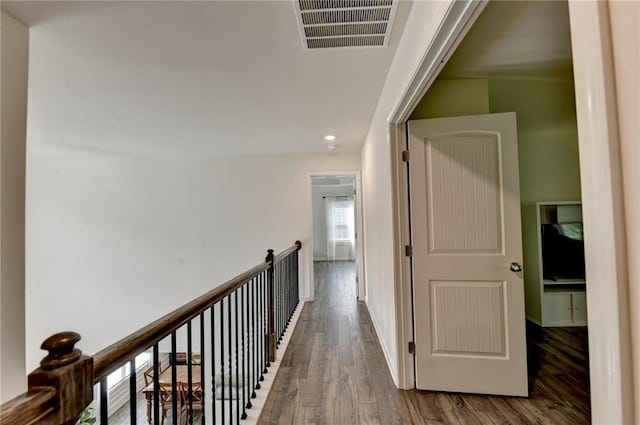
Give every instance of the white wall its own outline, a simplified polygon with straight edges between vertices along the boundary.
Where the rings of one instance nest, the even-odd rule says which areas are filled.
[[[25,319],[24,268],[25,264],[24,247],[24,196],[27,94],[28,50],[29,31],[27,27],[2,11],[1,24],[1,97],[0,182],[0,284],[0,403],[9,400],[26,389],[25,363]]]
[[[408,86],[440,24],[450,2],[446,1],[436,1],[422,2],[418,1],[413,4],[407,23],[387,78],[363,147],[362,156],[365,255],[367,291],[366,301],[395,382],[398,383],[398,358],[401,348],[397,343],[397,324],[394,300],[402,294],[395,294],[394,286],[393,227],[391,180],[391,148],[388,135],[389,127],[387,119]]]
[[[314,257],[314,261],[326,261],[328,257],[327,252],[327,240],[326,217],[326,205],[323,196],[353,196],[354,182],[350,185],[338,185],[332,186],[328,185],[312,186],[313,231]]]
[[[360,170],[358,155],[292,155],[215,157],[195,159],[127,159],[29,160],[27,174],[27,277],[26,290],[27,366],[32,369],[43,355],[38,348],[44,338],[60,330],[77,330],[84,338],[78,345],[84,352],[95,352],[225,280],[263,261],[268,247],[279,251],[290,246],[297,238],[303,242],[302,264],[310,264],[312,251],[308,246],[312,225],[310,173],[320,171],[341,171]],[[303,285],[309,284],[309,269],[303,269]],[[306,285],[301,292],[304,298],[309,289]]]

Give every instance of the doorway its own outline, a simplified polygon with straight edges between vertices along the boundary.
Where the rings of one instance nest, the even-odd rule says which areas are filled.
[[[360,250],[358,242],[358,207],[355,175],[329,174],[311,176],[312,212],[313,268],[315,277],[319,268],[325,269],[340,262],[344,269],[353,270],[354,279],[349,279],[347,293],[352,294],[354,298],[359,298],[360,294],[359,283],[359,266]]]
[[[513,260],[519,262],[524,258],[524,279],[529,353],[530,390],[535,393],[538,383],[544,387],[550,383],[540,374],[553,368],[561,373],[566,366],[567,375],[563,381],[568,391],[577,390],[575,397],[589,409],[589,384],[587,339],[586,290],[582,226],[580,172],[573,80],[568,6],[566,2],[490,2],[457,48],[409,119],[427,119],[434,122],[438,118],[467,116],[516,111],[518,118],[518,146],[520,153],[520,196],[523,224],[524,256]],[[554,242],[563,243],[551,230],[568,229],[574,233],[563,254],[575,251],[569,261],[554,264],[553,258],[545,258],[545,245],[555,236]],[[580,353],[574,364],[562,364],[566,359],[571,363],[571,354],[567,350]],[[411,147],[409,167],[413,167],[414,156],[422,162],[424,155],[415,155]],[[414,335],[421,335],[430,329],[418,329],[419,323],[415,323]],[[415,216],[411,221],[413,233],[411,243],[415,247]],[[415,199],[413,190],[421,190],[411,181],[411,200]],[[420,369],[420,353],[416,353],[416,371]],[[427,318],[435,318],[433,310]],[[544,355],[553,350],[555,355]],[[547,246],[547,253],[553,246]]]

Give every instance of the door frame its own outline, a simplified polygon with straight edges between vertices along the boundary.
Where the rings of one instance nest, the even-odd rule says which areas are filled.
[[[634,408],[633,403],[629,311],[626,300],[628,291],[623,201],[620,180],[621,161],[619,147],[608,8],[607,2],[583,2],[579,0],[569,0],[579,142],[583,211],[585,226],[590,230],[585,235],[585,254],[588,259],[599,259],[586,262],[588,281],[599,282],[588,290],[591,411],[593,423],[633,423]],[[391,158],[394,240],[394,270],[398,357],[398,387],[415,389],[414,357],[406,348],[413,338],[411,263],[404,253],[404,246],[410,243],[410,225],[407,170],[402,161],[402,153],[407,147],[406,121],[486,5],[487,1],[459,0],[451,3],[435,38],[425,49],[425,53],[412,78],[388,118]]]
[[[366,287],[364,275],[364,265],[363,222],[361,190],[361,176],[359,171],[346,171],[342,172],[330,171],[325,172],[319,171],[315,171],[308,174],[309,195],[308,202],[313,215],[313,196],[312,177],[330,176],[334,177],[343,176],[349,176],[354,177],[354,186],[356,193],[354,197],[355,207],[354,211],[355,217],[355,225],[357,234],[356,243],[356,264],[358,280],[356,287],[356,293],[357,299],[362,300],[366,299]],[[308,300],[312,302],[315,298],[314,262],[313,253],[314,239],[313,218],[311,216],[309,232],[309,245],[312,253],[308,256],[309,284]]]

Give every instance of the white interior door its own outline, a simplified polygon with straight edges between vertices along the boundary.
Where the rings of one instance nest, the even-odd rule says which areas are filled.
[[[522,248],[516,124],[515,112],[484,115],[409,121],[411,201],[416,361],[416,384],[418,389],[523,396],[528,396],[523,275],[517,269],[522,262]]]

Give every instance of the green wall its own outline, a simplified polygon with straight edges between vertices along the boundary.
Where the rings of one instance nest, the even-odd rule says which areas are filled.
[[[418,119],[505,112],[516,112],[517,116],[518,135],[521,202],[573,200],[581,200],[577,134],[573,82],[534,80],[503,80],[467,79],[465,80],[437,80],[432,86],[411,115],[410,119]]]
[[[435,118],[468,115],[486,114],[490,112],[489,105],[489,87],[488,80],[480,79],[467,79],[465,80],[436,80],[412,113],[409,120],[429,118]]]
[[[515,111],[517,115],[521,202],[575,200],[581,200],[577,127],[573,86],[571,82],[516,80],[489,80],[489,97],[490,109],[492,113]]]

